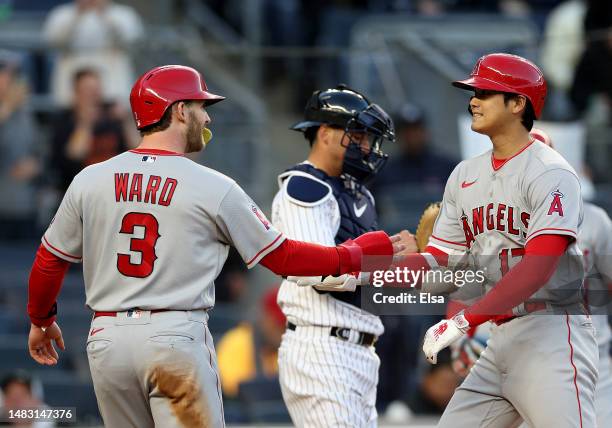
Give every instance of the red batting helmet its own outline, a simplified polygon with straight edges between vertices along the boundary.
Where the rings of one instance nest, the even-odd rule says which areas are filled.
[[[468,90],[481,89],[520,94],[526,97],[532,105],[536,118],[539,118],[545,101],[547,86],[542,72],[535,64],[519,56],[501,53],[496,53],[482,56],[477,62],[468,79],[453,82],[454,86]]]
[[[532,128],[530,132],[530,136],[537,140],[554,149],[554,144],[553,146],[552,140],[548,134],[542,130],[538,128]]]
[[[167,65],[154,68],[147,72],[138,79],[132,88],[130,96],[130,102],[132,110],[138,129],[157,123],[171,104],[177,101],[186,100],[204,100],[207,106],[226,99],[224,97],[210,93],[201,74],[193,68],[179,65]]]

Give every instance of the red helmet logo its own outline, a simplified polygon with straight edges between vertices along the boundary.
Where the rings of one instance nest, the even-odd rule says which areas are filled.
[[[540,117],[544,104],[547,90],[547,86],[542,71],[533,63],[519,56],[501,53],[496,53],[480,57],[468,79],[453,82],[453,85],[462,89],[473,90],[473,88],[519,94],[525,96],[532,105],[536,118]]]
[[[130,102],[132,110],[138,129],[157,123],[171,104],[177,101],[186,100],[204,100],[207,106],[225,99],[224,97],[210,93],[201,74],[193,68],[179,65],[167,65],[154,68],[142,75],[136,82],[132,88],[130,96]]]

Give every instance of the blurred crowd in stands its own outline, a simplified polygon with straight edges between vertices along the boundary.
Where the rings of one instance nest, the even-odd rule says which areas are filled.
[[[74,316],[67,330],[74,324],[72,351],[65,366],[42,371],[27,362],[25,300],[28,269],[39,238],[71,180],[82,168],[109,158],[139,144],[138,137],[127,102],[129,91],[137,73],[131,47],[145,36],[145,22],[130,2],[103,0],[44,1],[30,1],[28,7],[49,10],[40,30],[53,66],[48,76],[31,73],[31,53],[0,45],[0,255],[4,267],[0,273],[0,306],[16,317],[0,325],[0,347],[20,349],[24,359],[6,360],[7,354],[0,348],[0,361],[5,379],[1,384],[5,408],[16,400],[40,405],[43,395],[28,373],[11,371],[23,367],[40,376],[44,383],[66,388],[76,385],[72,396],[90,401],[82,406],[95,414],[92,390],[89,395],[80,393],[88,387],[84,345],[90,314],[85,308],[81,277],[76,268],[69,275],[60,300],[60,322]],[[588,125],[590,136],[605,142],[588,148],[587,157],[610,165],[612,139],[612,1],[583,0],[265,0],[265,44],[271,46],[322,46],[321,27],[335,26],[346,35],[351,24],[370,13],[402,13],[435,17],[450,13],[496,13],[532,19],[541,29],[543,38],[539,60],[551,88],[544,118],[556,121],[582,120]],[[276,351],[286,322],[276,303],[276,286],[261,287],[263,297],[253,299],[249,289],[253,280],[235,253],[231,255],[216,284],[217,306],[211,316],[211,328],[217,347],[228,421],[287,420],[276,378]],[[388,406],[391,418],[413,413],[439,413],[444,408],[459,380],[450,368],[449,355],[439,357],[442,362],[435,366],[426,365],[419,349],[424,330],[438,319],[384,316],[386,331],[376,346],[382,361],[377,403],[382,414]],[[433,124],[415,99],[407,101],[394,113],[398,142],[395,152],[373,186],[377,200],[392,198],[398,185],[413,185],[441,198],[444,183],[459,159],[437,152],[429,131]],[[290,75],[296,89],[289,109],[302,105],[319,80],[313,76],[312,58],[303,58]],[[208,6],[237,31],[243,31],[240,9],[244,0],[208,0]],[[51,98],[53,107],[42,112],[32,108],[31,95],[34,89]],[[11,11],[19,9],[21,1],[0,1],[0,20],[10,20]],[[351,12],[345,28],[329,18],[331,10]],[[603,168],[594,171],[594,182],[603,183],[612,179]],[[54,379],[53,370],[71,372],[74,382]],[[252,320],[245,319],[245,307],[257,306],[259,310]],[[253,404],[263,399],[279,406],[269,408]],[[273,85],[278,72],[268,77],[266,84]],[[414,229],[414,218],[402,226]]]

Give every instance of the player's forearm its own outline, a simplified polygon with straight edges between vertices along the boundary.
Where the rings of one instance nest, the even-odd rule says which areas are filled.
[[[335,247],[329,247],[316,244],[297,241],[287,239],[278,247],[263,258],[260,263],[277,274],[285,276],[291,275],[296,276],[320,276],[337,275],[364,270],[371,270],[385,269],[391,264],[394,251],[393,245],[387,234],[382,231],[366,233],[352,240],[347,241]]]
[[[53,323],[55,319],[56,305],[56,300],[60,290],[63,279],[70,263],[56,256],[48,251],[45,247],[41,245],[38,250],[33,264],[29,279],[29,284],[27,310],[32,323],[38,326],[46,327]]]
[[[543,235],[533,239],[526,247],[526,253],[522,260],[504,276],[486,296],[465,311],[465,317],[471,326],[476,326],[496,317],[511,314],[512,309],[524,302],[548,282],[553,275],[560,259],[570,242],[568,237],[557,235]]]
[[[336,247],[328,247],[317,244],[308,243],[297,241],[287,239],[277,248],[264,257],[260,263],[267,268],[276,274],[283,276],[294,275],[299,276],[322,275],[338,275],[340,268],[341,250]]]

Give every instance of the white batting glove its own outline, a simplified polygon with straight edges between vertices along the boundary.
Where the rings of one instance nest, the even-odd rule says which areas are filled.
[[[368,282],[368,274],[357,272],[335,276],[328,276],[323,279],[320,277],[301,277],[289,276],[287,279],[294,282],[299,286],[312,286],[318,290],[323,291],[355,291],[357,286],[362,285],[366,285]]]
[[[313,286],[321,283],[323,279],[322,276],[288,276],[287,279],[288,281],[295,282],[298,286],[303,287]]]
[[[437,354],[442,350],[461,337],[467,332],[470,326],[462,311],[450,319],[444,320],[429,328],[425,335],[423,347],[423,351],[428,361],[433,364],[437,364]]]

